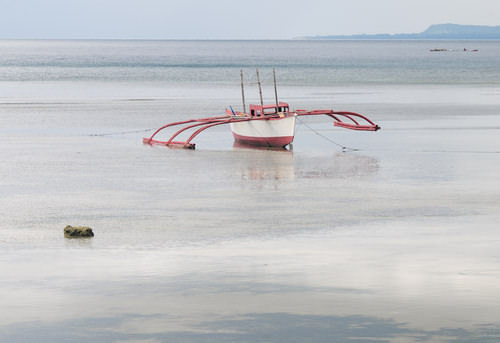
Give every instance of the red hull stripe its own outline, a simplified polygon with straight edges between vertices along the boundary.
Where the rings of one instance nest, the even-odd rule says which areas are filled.
[[[277,147],[283,147],[293,142],[294,136],[270,137],[252,137],[239,135],[232,132],[236,142],[247,144],[258,146]]]

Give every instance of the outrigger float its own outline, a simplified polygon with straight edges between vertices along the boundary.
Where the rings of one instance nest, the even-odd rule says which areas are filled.
[[[243,105],[243,112],[235,111],[231,108],[226,110],[225,115],[174,122],[165,125],[159,128],[148,138],[143,138],[143,143],[150,145],[160,145],[177,148],[195,149],[195,143],[191,143],[196,136],[205,130],[215,126],[229,124],[236,143],[244,145],[277,148],[283,148],[294,141],[296,118],[302,116],[326,115],[332,118],[334,126],[355,130],[366,131],[376,131],[381,128],[365,116],[354,112],[327,110],[299,110],[291,111],[288,103],[278,101],[274,68],[273,71],[275,98],[275,104],[267,105],[263,104],[261,84],[257,69],[257,82],[259,87],[260,105],[249,105],[249,113],[246,112],[242,70],[240,73]],[[167,141],[156,140],[155,136],[164,129],[175,126],[181,126]],[[179,135],[189,130],[193,131],[186,141],[179,141],[175,140]]]

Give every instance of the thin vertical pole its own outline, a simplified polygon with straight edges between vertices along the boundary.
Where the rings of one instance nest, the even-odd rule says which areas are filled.
[[[246,113],[245,97],[244,90],[243,73],[242,69],[240,70],[241,86],[242,97],[243,109],[243,113]]]
[[[276,77],[275,73],[275,69],[273,67],[273,75],[274,85],[275,97],[276,107],[276,111],[278,111],[279,107],[278,97],[277,92]]]
[[[261,83],[259,75],[259,71],[257,67],[256,70],[256,72],[258,85],[260,98],[261,105],[262,107],[264,106],[263,102],[262,91]],[[261,110],[263,111],[263,107]]]

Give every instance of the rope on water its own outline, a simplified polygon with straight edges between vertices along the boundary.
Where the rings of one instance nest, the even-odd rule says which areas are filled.
[[[114,132],[106,133],[102,133],[90,134],[86,136],[98,137],[111,136],[118,135],[122,135],[136,133],[148,132],[154,130],[154,128],[150,128],[148,129],[136,130],[126,131]]]
[[[304,125],[308,128],[314,133],[319,136],[335,145],[341,148],[343,152],[352,151],[359,151],[359,149],[355,148],[348,147],[338,143],[334,141],[328,137],[322,134],[313,128],[304,121],[298,116],[296,118]]]

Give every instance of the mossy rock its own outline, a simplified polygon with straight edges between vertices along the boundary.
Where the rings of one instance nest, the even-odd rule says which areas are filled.
[[[67,225],[64,229],[64,236],[67,238],[81,238],[79,237],[85,238],[92,237],[95,235],[90,227],[80,226],[76,226],[74,227],[70,225]]]

